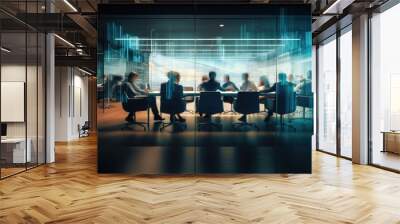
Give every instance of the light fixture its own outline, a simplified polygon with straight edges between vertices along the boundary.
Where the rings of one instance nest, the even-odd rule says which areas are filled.
[[[219,24],[219,27],[222,27],[220,28],[224,27],[224,24]]]
[[[74,46],[73,44],[62,37],[56,34],[53,35],[63,42],[73,48],[75,48],[75,44]]]
[[[0,47],[1,51],[3,51],[7,53],[10,53],[12,51],[4,47],[1,47],[1,49]]]
[[[78,10],[67,0],[63,0],[65,4],[69,6],[74,12],[78,12]]]
[[[78,67],[78,71],[79,70],[84,73],[90,76],[93,74],[83,69]]]
[[[339,12],[340,8],[342,8],[342,10],[351,4],[355,0],[337,0],[325,10],[324,11],[322,14],[326,15],[327,14],[340,14],[343,12]]]
[[[150,40],[157,41],[211,41],[215,40],[222,41],[299,41],[302,39],[298,38],[225,38],[227,39],[221,38],[139,38],[141,39],[135,38],[115,38],[115,40],[122,41],[130,40],[131,41],[152,41]]]
[[[264,46],[273,47],[282,47],[286,45],[282,44],[224,44],[220,45],[216,44],[157,44],[153,45],[149,44],[140,44],[140,47],[148,47],[152,46],[157,47],[220,47],[218,46],[227,47],[266,47]]]
[[[228,50],[210,49],[180,49],[176,50],[162,49],[156,49],[153,51],[158,52],[191,52],[195,53],[202,52],[226,52],[224,53],[233,52],[247,52],[251,53],[266,52],[271,52],[274,50],[270,49],[263,49],[265,50],[260,49],[248,50],[244,49]],[[152,51],[149,49],[147,50],[142,50],[145,51]]]

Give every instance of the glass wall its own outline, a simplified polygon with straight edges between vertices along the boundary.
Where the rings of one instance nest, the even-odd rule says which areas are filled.
[[[340,101],[340,154],[345,157],[352,158],[352,38],[351,25],[341,32],[340,41]]]
[[[317,104],[318,112],[318,130],[317,149],[336,154],[337,146],[337,122],[336,124],[337,117],[336,108],[337,97],[337,65],[336,67],[337,55],[336,36],[333,36],[328,39],[319,45],[318,52],[318,100]]]
[[[352,27],[349,25],[324,41],[321,42],[318,48],[317,66],[318,70],[318,108],[317,149],[348,158],[352,158],[352,66]]]
[[[313,97],[312,93],[310,11],[307,7],[279,6],[251,6],[240,10],[234,4],[220,9],[216,6],[181,7],[182,11],[173,6],[132,6],[132,12],[125,15],[128,9],[112,8],[111,13],[99,16],[99,47],[98,79],[99,89],[98,130],[99,172],[159,173],[236,173],[309,172],[311,163],[311,137],[313,129]],[[170,91],[182,88],[187,110],[179,110],[182,120],[167,108],[167,84]],[[137,95],[144,97],[151,110],[133,108]],[[172,75],[166,75],[171,71],[179,72],[178,80]],[[166,120],[160,122],[158,110]],[[206,94],[216,94],[212,101]],[[146,123],[144,128],[139,125],[139,121]]]
[[[400,102],[398,97],[400,94],[400,66],[398,54],[400,51],[400,45],[399,43],[400,33],[399,29],[396,29],[400,20],[400,3],[384,12],[373,16],[371,20],[372,38],[371,55],[372,59],[371,90],[371,109],[370,113],[371,127],[372,154],[371,155],[372,163],[381,166],[397,170],[400,170],[400,140],[399,136],[400,126]]]
[[[1,104],[0,108],[1,112],[1,134],[0,157],[0,177],[3,178],[23,171],[41,164],[45,162],[45,72],[44,68],[45,62],[45,38],[44,34],[25,23],[2,13],[0,15],[0,40],[1,54],[0,61],[1,73],[0,77],[1,85]],[[42,5],[39,1],[31,2],[21,1],[17,3],[18,9],[24,12],[36,13]]]

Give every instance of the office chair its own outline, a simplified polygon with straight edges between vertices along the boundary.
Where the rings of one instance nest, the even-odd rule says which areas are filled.
[[[198,104],[198,112],[201,114],[207,114],[211,116],[211,115],[224,112],[223,111],[223,103],[221,99],[221,94],[220,92],[210,91],[205,91],[200,93],[200,96]],[[206,121],[208,122],[200,122],[199,125],[199,129],[203,126],[208,126],[213,127],[220,128],[223,126],[220,124],[212,122],[211,117]]]
[[[186,106],[185,99],[166,99],[166,91],[165,86],[162,86],[160,92],[160,112],[163,113],[169,114],[171,118],[169,122],[162,122],[161,126],[160,127],[160,131],[162,131],[166,128],[170,126],[174,126],[173,127],[177,126],[182,128],[186,130],[187,126],[185,122],[178,122],[180,121],[174,119],[174,115],[182,113],[186,111]]]
[[[292,85],[277,85],[276,89],[275,108],[274,106],[273,112],[279,114],[280,118],[280,125],[282,128],[285,124],[283,120],[284,116],[284,115],[292,113],[296,111],[296,93]],[[287,124],[287,126],[296,129],[295,127]]]
[[[186,96],[185,95],[184,100],[186,103],[186,104],[195,102],[195,97],[193,96]],[[188,87],[183,87],[184,91],[194,91],[194,88],[190,86],[186,86]],[[187,110],[186,108],[185,112],[193,113],[195,112],[191,110]]]
[[[303,118],[305,120],[306,108],[310,108],[312,112],[313,106],[313,97],[312,88],[312,84],[310,81],[303,86],[302,90],[298,96],[297,97],[297,106],[299,106],[303,108],[302,114]]]
[[[234,105],[235,110],[239,113],[244,115],[244,121],[240,122],[233,123],[234,128],[239,128],[248,126],[249,127],[253,127],[257,130],[259,130],[259,128],[256,124],[247,122],[247,115],[250,114],[259,113],[260,111],[259,107],[260,101],[259,96],[259,92],[239,92],[236,101]]]
[[[126,130],[133,130],[132,126],[137,125],[141,127],[143,127],[144,131],[147,131],[146,127],[150,124],[146,122],[137,122],[136,119],[136,112],[141,111],[147,111],[148,109],[148,102],[146,97],[136,97],[134,98],[128,98],[123,101],[122,106],[124,110],[125,111],[129,113],[134,113],[134,121],[127,122],[123,128],[121,129]]]
[[[234,109],[233,105],[235,100],[234,97],[230,96],[224,96],[223,98],[223,102],[229,103],[230,105],[230,110],[224,111],[223,114],[227,114],[232,113],[232,114],[236,114],[238,113],[234,111]]]
[[[84,137],[85,137],[89,136],[90,124],[90,122],[89,121],[85,121],[85,123],[81,126],[82,125],[78,124],[78,136],[79,138]]]

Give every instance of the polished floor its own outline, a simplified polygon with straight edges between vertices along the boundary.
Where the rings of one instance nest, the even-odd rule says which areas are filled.
[[[373,163],[377,165],[400,171],[400,154],[393,153],[389,152],[382,152],[378,150],[375,150],[373,154]]]
[[[40,167],[0,181],[0,223],[212,223],[386,223],[400,223],[400,175],[369,166],[354,165],[349,161],[318,152],[313,152],[313,174],[289,175],[259,175],[157,176],[138,176],[97,174],[96,160],[97,156],[96,137],[92,136],[75,142],[57,144],[56,153],[56,163]]]

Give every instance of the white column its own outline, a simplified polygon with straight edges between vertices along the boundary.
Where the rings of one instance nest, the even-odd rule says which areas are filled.
[[[352,104],[352,159],[354,163],[361,164],[368,164],[368,15],[361,15],[360,17],[353,19],[352,30],[352,71],[353,75],[352,82],[352,93],[353,97]]]
[[[46,39],[46,50],[47,48],[46,57],[46,61],[47,65],[46,70],[46,147],[46,163],[51,163],[55,161],[55,147],[54,143],[55,129],[55,49],[54,34],[47,34]]]

